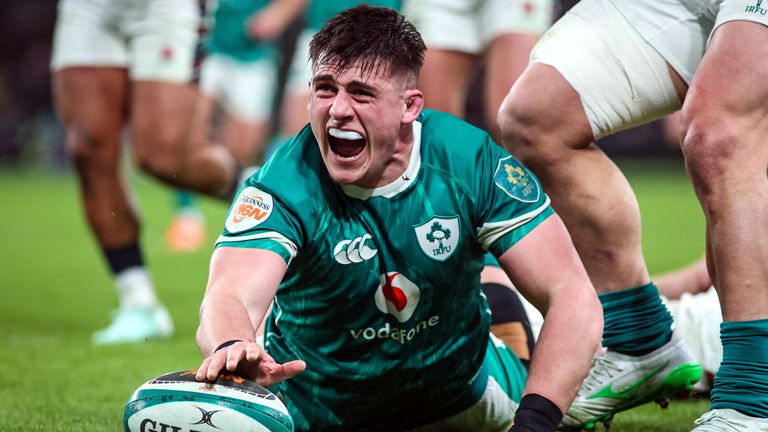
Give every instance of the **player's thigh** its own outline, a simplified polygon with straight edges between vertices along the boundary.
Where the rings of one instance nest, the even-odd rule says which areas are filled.
[[[593,133],[578,92],[556,68],[542,63],[534,63],[529,65],[513,86],[501,105],[497,119],[503,138],[504,146],[526,162],[531,154],[541,156],[543,152],[550,152],[554,158],[565,148],[579,149],[589,146],[592,141]]]
[[[573,8],[548,31],[533,50],[531,62],[547,64],[557,70],[577,93],[595,139],[628,128],[651,121],[678,109],[681,104],[665,60],[643,37],[629,20],[619,11],[614,3],[608,0],[584,0]]]
[[[528,64],[531,51],[540,37],[536,34],[524,33],[508,33],[496,37],[489,45],[486,52],[485,90],[486,106],[486,117],[494,119],[502,102],[511,87],[523,72]]]
[[[117,160],[119,153],[119,146],[122,127],[126,114],[126,102],[128,82],[126,69],[116,68],[74,67],[67,67],[54,73],[53,80],[53,90],[57,112],[67,131],[67,142],[68,150],[76,159],[85,158],[96,158],[103,163]]]
[[[425,106],[447,112],[463,118],[466,96],[470,83],[475,71],[475,55],[461,52],[432,48],[427,51],[423,68],[420,76],[419,85],[424,94]]]
[[[192,137],[190,129],[198,97],[198,89],[191,84],[185,84],[155,81],[136,81],[132,83],[131,98],[131,126],[134,149],[140,162],[149,159],[168,159],[170,164],[171,160],[180,161]]]
[[[764,174],[768,158],[768,147],[764,142],[768,131],[768,27],[763,23],[737,20],[723,23],[714,32],[707,51],[697,71],[684,106],[683,118],[687,130],[684,150],[687,156],[702,151],[710,154],[726,156],[721,162],[730,161],[745,170],[751,167]],[[704,134],[710,138],[690,139]],[[710,148],[707,144],[713,145],[717,148]]]

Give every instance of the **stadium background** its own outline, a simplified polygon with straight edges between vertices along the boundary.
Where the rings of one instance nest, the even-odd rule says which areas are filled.
[[[130,169],[130,158],[126,158],[129,176],[144,219],[143,241],[159,294],[170,310],[178,329],[171,340],[132,346],[93,347],[88,340],[92,331],[106,325],[106,312],[116,304],[109,277],[82,216],[74,178],[65,154],[63,129],[53,113],[48,65],[57,5],[55,0],[37,0],[22,2],[0,2],[0,210],[0,404],[0,431],[111,431],[121,429],[122,406],[134,388],[147,379],[168,371],[196,367],[200,358],[194,343],[198,307],[205,284],[210,248],[187,254],[173,254],[164,247],[163,232],[174,211],[172,191]],[[644,218],[644,245],[650,270],[656,274],[695,260],[703,250],[704,219],[685,176],[678,150],[665,144],[659,122],[618,134],[597,143],[623,166],[637,192]],[[694,419],[708,408],[706,399],[672,403],[667,413],[651,405],[618,416],[612,431],[688,431]],[[203,210],[208,221],[209,239],[217,237],[225,207],[216,201],[203,200]],[[301,25],[297,21],[284,38],[285,60],[289,59],[293,40]],[[479,99],[469,100],[470,121],[481,126]]]

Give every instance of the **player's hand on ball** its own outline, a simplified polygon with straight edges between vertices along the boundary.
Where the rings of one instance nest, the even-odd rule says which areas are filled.
[[[270,387],[294,376],[302,372],[306,367],[306,363],[301,360],[290,361],[284,364],[279,364],[257,343],[244,341],[240,341],[221,349],[205,359],[197,371],[196,376],[197,381],[214,381],[219,375],[230,373],[252,380],[264,387]]]

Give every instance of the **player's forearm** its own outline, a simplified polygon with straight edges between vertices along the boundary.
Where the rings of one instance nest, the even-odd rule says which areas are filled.
[[[245,306],[239,299],[222,295],[207,295],[200,308],[200,324],[198,328],[196,339],[203,356],[210,356],[218,346],[224,342],[231,340],[253,341],[257,330],[253,327],[251,318]]]
[[[599,346],[601,340],[603,319],[600,304],[590,285],[580,290],[572,290],[550,302],[541,333],[536,345],[533,361],[531,365],[525,390],[525,394],[534,393],[545,397],[557,405],[564,413],[572,402],[582,381],[588,373],[592,358]]]

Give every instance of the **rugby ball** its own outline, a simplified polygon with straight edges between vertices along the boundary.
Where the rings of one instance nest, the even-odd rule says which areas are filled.
[[[195,379],[196,370],[185,370],[165,374],[149,381],[139,387],[130,398],[125,406],[123,420],[124,432],[294,432],[293,422],[285,406],[274,394],[252,381],[234,375],[223,375],[213,382],[200,382]]]

